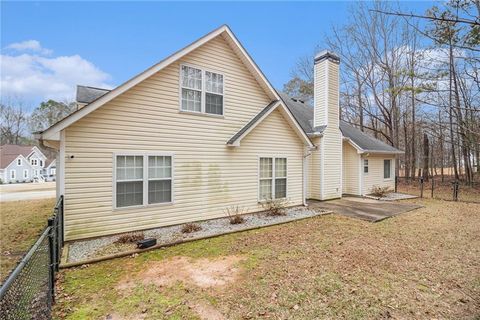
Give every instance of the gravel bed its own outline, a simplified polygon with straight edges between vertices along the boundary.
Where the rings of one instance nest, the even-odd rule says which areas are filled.
[[[418,198],[418,196],[411,195],[407,194],[399,193],[392,192],[392,193],[387,194],[382,197],[377,197],[372,195],[368,195],[365,197],[383,201],[393,201],[398,200],[411,199]]]
[[[296,220],[330,213],[330,211],[316,208],[296,207],[286,209],[286,214],[281,216],[268,216],[263,212],[243,215],[245,222],[241,224],[230,225],[228,218],[221,218],[197,222],[194,224],[201,225],[201,230],[187,234],[181,232],[182,225],[164,227],[143,231],[145,238],[157,238],[157,245],[164,245],[183,240],[190,240],[248,229],[256,227],[261,227],[284,222],[288,222]],[[121,235],[108,236],[87,240],[81,240],[69,243],[67,263],[79,262],[98,257],[135,249],[136,244],[126,245],[116,245],[116,242]]]

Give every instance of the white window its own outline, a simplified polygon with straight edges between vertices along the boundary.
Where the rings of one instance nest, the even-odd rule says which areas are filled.
[[[172,160],[170,156],[148,156],[148,204],[159,203],[167,203],[171,202],[172,198]]]
[[[117,208],[135,206],[144,206],[149,204],[168,203],[172,203],[172,169],[173,165],[172,156],[168,155],[116,155],[116,171],[115,175],[116,195],[115,205]]]
[[[43,162],[44,161],[40,160],[40,166],[43,167]]]
[[[224,79],[222,74],[212,72],[189,66],[183,65],[181,67],[181,110],[186,111],[198,112],[217,115],[223,115],[223,99]]]
[[[368,163],[368,159],[364,159],[363,164],[363,172],[366,174],[368,174],[369,170]]]
[[[15,170],[11,170],[10,173],[10,179],[16,179],[16,171]]]
[[[56,173],[56,168],[51,168],[50,170],[50,174],[53,175],[57,174]]]
[[[31,159],[31,165],[36,166],[38,165],[38,159]]]
[[[20,166],[22,165],[22,159],[20,158],[18,159],[17,160],[17,165]]]
[[[207,71],[205,73],[206,84],[205,87],[206,102],[205,107],[205,112],[210,114],[223,115],[223,75]]]
[[[274,199],[287,198],[287,158],[261,157],[259,160],[259,200],[262,201]]]
[[[386,159],[385,161],[384,159],[384,179],[390,179],[391,177],[391,161],[390,159]]]
[[[24,169],[23,172],[23,177],[24,179],[28,179],[28,169]]]
[[[38,170],[39,169],[34,169],[33,172],[33,177],[37,177],[39,173]]]

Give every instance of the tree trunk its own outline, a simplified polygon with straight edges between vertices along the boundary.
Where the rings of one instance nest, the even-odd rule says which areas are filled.
[[[453,171],[454,169],[455,180],[459,180],[459,175],[457,167],[457,162],[455,150],[454,136],[453,123],[453,116],[452,111],[453,107],[452,102],[452,94],[453,62],[453,50],[452,41],[450,38],[449,53],[449,117],[450,135],[451,145],[452,161]]]
[[[426,133],[424,133],[423,138],[423,150],[423,175],[424,181],[428,181],[429,175],[429,141],[428,137]]]

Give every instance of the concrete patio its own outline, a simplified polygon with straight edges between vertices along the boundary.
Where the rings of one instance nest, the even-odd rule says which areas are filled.
[[[422,206],[414,204],[381,201],[372,199],[356,197],[343,197],[345,198],[335,200],[323,201],[311,200],[308,202],[310,207],[328,210],[349,217],[356,218],[372,222],[377,222],[396,215],[414,210],[422,207]]]

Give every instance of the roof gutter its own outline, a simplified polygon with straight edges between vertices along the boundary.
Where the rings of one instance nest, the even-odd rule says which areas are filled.
[[[319,132],[317,131],[315,132],[307,133],[307,136],[311,138],[320,137],[321,137],[325,134],[323,132]]]

